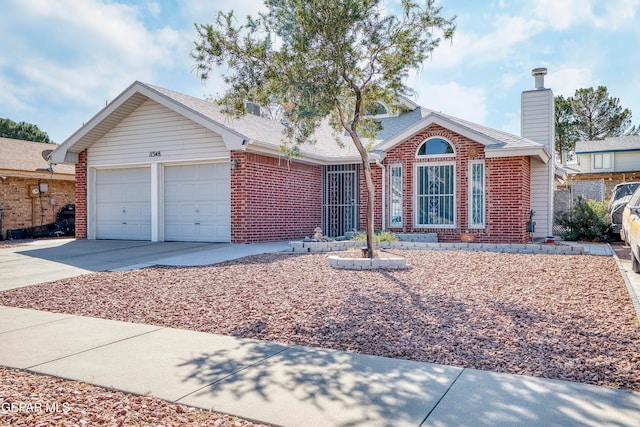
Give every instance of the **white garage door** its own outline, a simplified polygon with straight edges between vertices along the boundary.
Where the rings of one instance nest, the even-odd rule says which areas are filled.
[[[151,203],[150,168],[125,168],[121,169],[96,170],[96,239],[147,240],[151,240]]]
[[[166,166],[164,170],[164,241],[230,242],[230,169],[228,164],[223,164],[210,164],[175,166]]]

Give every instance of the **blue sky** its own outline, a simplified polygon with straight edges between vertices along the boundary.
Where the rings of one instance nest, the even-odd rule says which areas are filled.
[[[263,4],[257,0],[179,0],[3,0],[0,10],[0,117],[36,124],[60,144],[136,79],[199,97],[221,93],[220,79],[215,75],[204,86],[192,71],[193,62],[189,56],[195,37],[194,22],[212,22],[217,11],[234,9],[240,16],[256,12]],[[411,77],[410,84],[417,92],[416,102],[426,107],[519,135],[520,93],[533,88],[532,68],[546,66],[549,70],[544,84],[558,94],[571,97],[577,88],[603,85],[634,113],[634,124],[640,123],[640,58],[637,51],[640,41],[640,0],[482,0],[440,0],[444,16],[457,15],[458,28],[452,43],[443,42],[419,73]],[[390,7],[399,0],[387,0]]]

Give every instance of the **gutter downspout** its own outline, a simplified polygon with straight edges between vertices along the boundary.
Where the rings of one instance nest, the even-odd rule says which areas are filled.
[[[382,171],[382,193],[381,197],[382,205],[382,231],[386,231],[386,202],[385,198],[386,192],[386,169],[384,165],[382,165],[379,159],[376,159],[376,165],[380,167]]]

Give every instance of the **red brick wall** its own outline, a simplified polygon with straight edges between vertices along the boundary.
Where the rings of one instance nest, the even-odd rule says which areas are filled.
[[[382,171],[380,167],[375,164],[371,164],[371,170],[372,180],[375,188],[374,201],[375,210],[374,219],[374,228],[377,232],[382,229],[382,218],[381,214],[383,201],[381,196],[382,182]],[[360,186],[359,201],[360,205],[359,220],[359,229],[365,232],[367,221],[366,213],[368,197],[363,168],[360,164],[360,174],[359,178]]]
[[[322,214],[322,167],[304,164],[256,154],[237,151],[231,153],[231,158],[238,158],[238,168],[231,172],[231,234],[233,243],[243,243],[300,239],[306,236],[312,237],[314,228],[321,226]]]
[[[76,203],[75,236],[78,239],[87,239],[87,151],[83,150],[79,155],[78,163],[76,165],[75,205]]]
[[[0,207],[2,211],[0,222],[0,236],[7,239],[7,230],[43,225],[55,222],[57,213],[65,204],[74,203],[74,182],[68,180],[9,177],[0,182]],[[39,183],[47,183],[48,191],[35,197],[30,197],[30,188],[34,186],[39,188]],[[51,199],[55,199],[55,205],[51,204]]]
[[[436,125],[432,125],[420,133],[408,139],[388,152],[384,161],[384,165],[401,164],[403,168],[403,228],[389,228],[390,231],[403,232],[422,232],[437,233],[440,242],[459,242],[461,233],[476,234],[477,242],[498,243],[523,243],[529,241],[529,234],[524,231],[530,207],[530,166],[528,157],[521,157],[494,159],[485,159],[484,146],[463,136]],[[413,197],[414,163],[455,161],[456,183],[456,228],[413,228]],[[469,160],[485,160],[486,190],[486,227],[482,229],[468,229],[468,170]],[[429,137],[442,137],[451,142],[455,151],[455,158],[431,159],[416,159],[416,153],[420,145]],[[388,209],[389,179],[387,172],[387,193],[385,209]],[[379,197],[381,185],[377,184],[377,197]],[[376,218],[381,218],[381,211],[376,210]]]
[[[511,158],[501,158],[487,159],[486,164],[487,186],[487,222],[489,226],[487,232],[487,241],[495,243],[526,243],[530,241],[530,234],[526,232],[526,223],[529,219],[530,203],[530,157],[513,157]]]

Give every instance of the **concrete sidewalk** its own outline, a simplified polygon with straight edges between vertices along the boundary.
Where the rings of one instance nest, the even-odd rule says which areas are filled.
[[[295,346],[174,329],[0,306],[0,365],[81,381],[134,393],[151,395],[170,401],[232,414],[249,419],[286,426],[430,426],[527,425],[637,426],[640,419],[640,394],[596,386],[363,355],[323,349]]]

